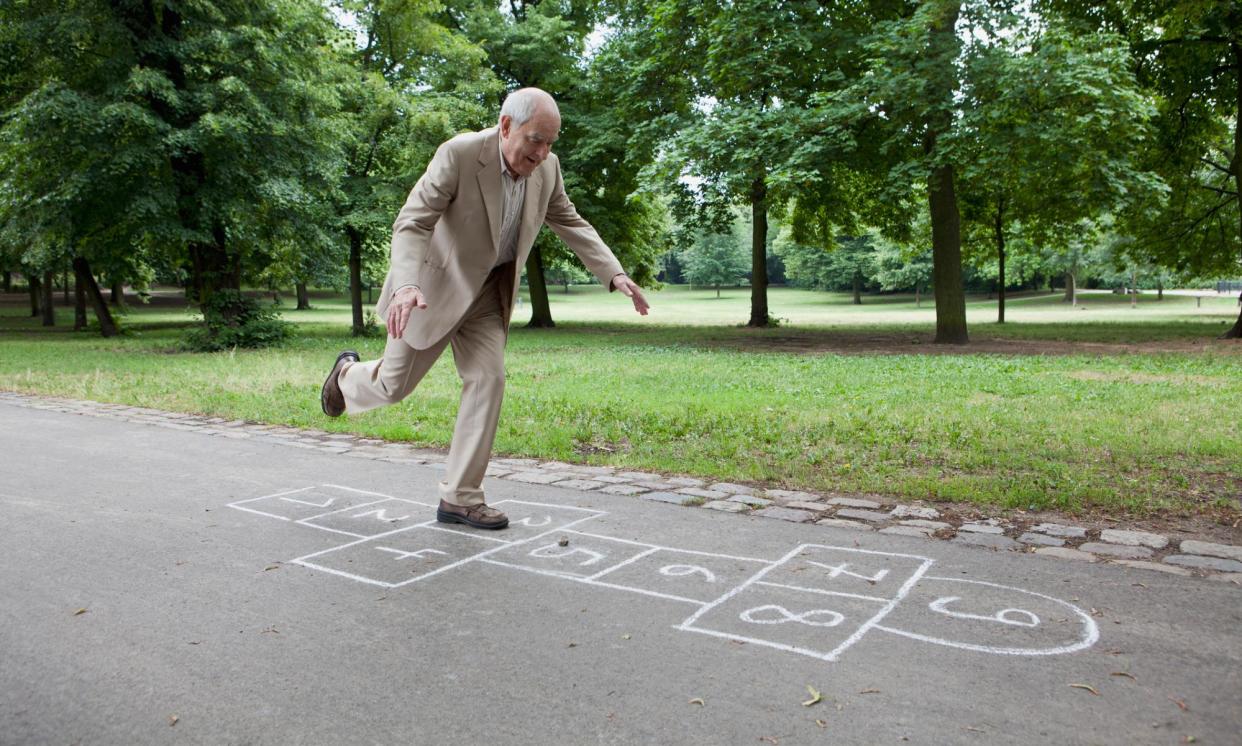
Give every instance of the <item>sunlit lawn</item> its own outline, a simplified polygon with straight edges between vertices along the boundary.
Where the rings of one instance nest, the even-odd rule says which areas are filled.
[[[552,293],[553,330],[512,329],[507,364],[509,381],[497,452],[825,490],[887,493],[909,498],[965,500],[991,505],[1137,514],[1174,510],[1235,511],[1242,491],[1242,433],[1234,410],[1242,392],[1239,344],[1210,341],[1237,317],[1236,299],[1225,297],[1141,296],[1135,310],[1125,296],[1084,292],[1076,309],[1053,295],[1011,298],[1004,327],[994,324],[995,301],[971,298],[972,339],[1078,340],[1092,342],[1203,341],[1204,352],[1130,351],[1102,356],[1094,346],[1072,355],[881,354],[887,333],[930,338],[935,314],[929,297],[916,309],[913,296],[865,297],[863,306],[850,305],[849,296],[773,288],[771,314],[786,320],[776,331],[738,328],[748,316],[749,289],[694,290],[672,287],[651,295],[652,317],[640,319],[622,296],[576,286],[570,294]],[[46,332],[12,294],[0,309],[0,388],[362,433],[429,445],[448,444],[459,387],[448,354],[403,404],[352,418],[331,421],[319,412],[318,388],[337,350],[356,345],[367,359],[379,355],[383,340],[350,338],[345,298],[314,297],[312,311],[294,312],[284,298],[285,317],[299,324],[296,338],[282,349],[201,355],[175,351],[180,328],[192,318],[183,309],[135,309],[123,318],[129,333],[112,341],[64,330],[72,318],[61,308],[58,328]],[[871,351],[847,355],[782,349],[786,340],[847,338],[877,337]]]

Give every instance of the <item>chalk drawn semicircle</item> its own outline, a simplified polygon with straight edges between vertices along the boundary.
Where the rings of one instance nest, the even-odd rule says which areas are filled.
[[[956,648],[1002,655],[1035,656],[1045,656],[1072,653],[1092,647],[1099,640],[1099,629],[1094,620],[1082,609],[1066,601],[1033,591],[989,582],[947,577],[924,576],[923,580],[929,580],[979,585],[1022,593],[1044,599],[1065,606],[1077,615],[1085,628],[1085,633],[1081,640],[1073,644],[1050,648],[1017,648],[989,646],[944,639],[876,624],[874,629],[925,642]]]

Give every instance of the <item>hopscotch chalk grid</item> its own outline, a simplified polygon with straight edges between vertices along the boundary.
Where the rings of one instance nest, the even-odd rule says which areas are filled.
[[[1100,636],[1092,617],[1077,606],[1043,594],[989,582],[928,575],[936,560],[927,557],[819,544],[800,544],[776,559],[737,556],[668,547],[579,531],[579,525],[606,514],[600,510],[515,500],[497,501],[511,518],[503,537],[451,527],[424,519],[431,504],[326,483],[233,502],[231,508],[349,537],[345,543],[290,560],[295,564],[380,587],[397,589],[470,563],[480,563],[605,588],[645,595],[688,605],[692,613],[674,629],[764,646],[833,662],[871,631],[878,631],[938,645],[1002,655],[1041,656],[1069,653],[1092,647]],[[988,588],[985,599],[970,591]]]

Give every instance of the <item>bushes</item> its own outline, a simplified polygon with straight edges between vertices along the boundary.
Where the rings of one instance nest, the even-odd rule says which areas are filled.
[[[237,290],[221,290],[212,294],[208,301],[199,306],[204,318],[204,324],[191,330],[186,336],[184,343],[187,350],[199,352],[212,352],[236,347],[257,348],[278,345],[290,335],[290,324],[282,320],[274,308],[261,306],[257,300],[247,297]]]

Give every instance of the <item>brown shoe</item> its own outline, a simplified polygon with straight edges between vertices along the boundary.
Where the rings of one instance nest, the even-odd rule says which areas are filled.
[[[509,523],[507,516],[502,512],[481,503],[468,506],[459,506],[441,500],[436,515],[437,521],[444,523],[459,523],[478,528],[493,530],[506,528]]]
[[[359,361],[359,353],[352,351],[344,351],[339,354],[333,367],[325,381],[321,390],[321,405],[324,413],[331,417],[338,417],[345,413],[345,405],[344,398],[339,386],[339,376],[346,364]]]

